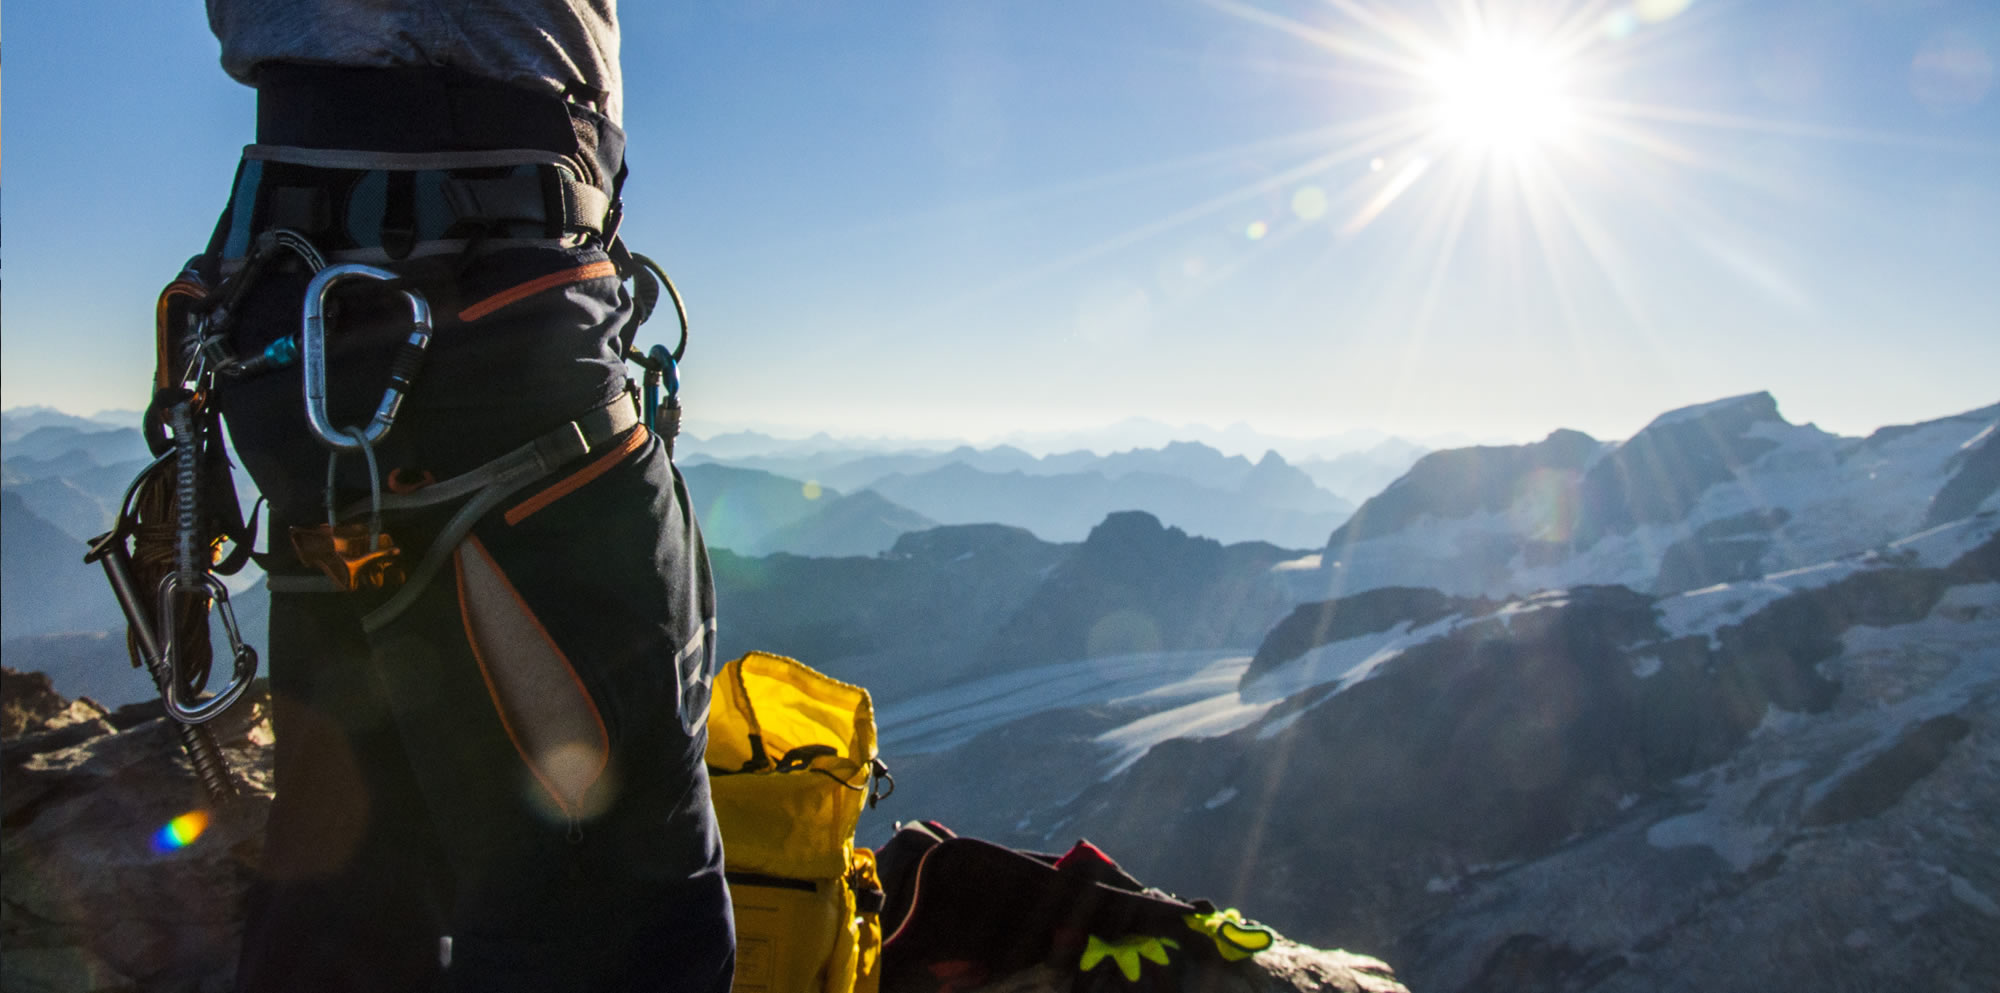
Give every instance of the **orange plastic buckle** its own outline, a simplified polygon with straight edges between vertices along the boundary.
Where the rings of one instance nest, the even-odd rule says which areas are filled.
[[[301,561],[320,570],[345,592],[378,591],[399,586],[406,577],[399,561],[400,550],[388,533],[378,532],[371,544],[369,526],[361,521],[337,525],[320,524],[309,527],[291,527],[290,538],[294,549]]]

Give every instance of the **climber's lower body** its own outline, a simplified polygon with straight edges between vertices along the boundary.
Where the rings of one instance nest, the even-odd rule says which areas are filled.
[[[297,369],[223,384],[216,399],[244,464],[269,502],[270,674],[276,739],[275,788],[261,875],[252,889],[238,983],[242,990],[657,990],[721,993],[729,987],[735,944],[703,759],[708,686],[713,667],[713,586],[687,494],[663,444],[627,412],[622,353],[633,309],[597,235],[489,244],[377,263],[400,277],[393,286],[343,289],[326,331],[331,423],[363,425],[375,411],[391,356],[410,328],[404,291],[422,293],[436,319],[429,355],[388,435],[368,453],[333,456],[309,431]],[[402,576],[377,589],[346,590],[293,548],[293,532],[325,528],[329,506],[388,535]],[[230,346],[250,356],[299,328],[307,267],[271,264],[234,307]],[[475,475],[525,451],[540,469],[489,481]],[[232,204],[275,203],[247,169]],[[359,231],[360,198],[343,201],[342,237]],[[216,242],[226,247],[229,228],[258,233],[239,213]]]

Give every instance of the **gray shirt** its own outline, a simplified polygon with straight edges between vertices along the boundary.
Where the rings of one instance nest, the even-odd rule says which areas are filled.
[[[621,122],[622,104],[616,0],[206,0],[211,29],[221,43],[221,63],[230,76],[253,85],[257,64],[268,61],[363,67],[448,65],[494,80],[552,92],[596,106],[614,123]]]

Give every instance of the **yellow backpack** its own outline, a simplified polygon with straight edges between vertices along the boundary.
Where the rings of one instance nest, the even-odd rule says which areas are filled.
[[[874,800],[869,781],[887,772],[877,758],[872,702],[867,690],[834,680],[793,659],[755,651],[726,665],[717,676],[709,720],[706,756],[716,814],[724,842],[726,874],[734,906],[738,948],[733,993],[876,993],[880,968],[882,894],[871,850],[853,846],[854,829],[864,806]]]

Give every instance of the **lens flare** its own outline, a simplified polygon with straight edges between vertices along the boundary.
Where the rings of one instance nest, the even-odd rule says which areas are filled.
[[[1245,229],[1245,237],[1253,242],[1263,239],[1269,232],[1269,225],[1260,219],[1251,223]]]
[[[162,852],[178,850],[191,844],[205,832],[210,822],[210,815],[205,811],[196,810],[186,813],[174,818],[156,832],[153,839],[155,849]]]
[[[1326,192],[1318,186],[1308,185],[1298,190],[1292,197],[1291,206],[1294,213],[1302,220],[1311,221],[1319,219],[1326,214],[1329,202]]]

